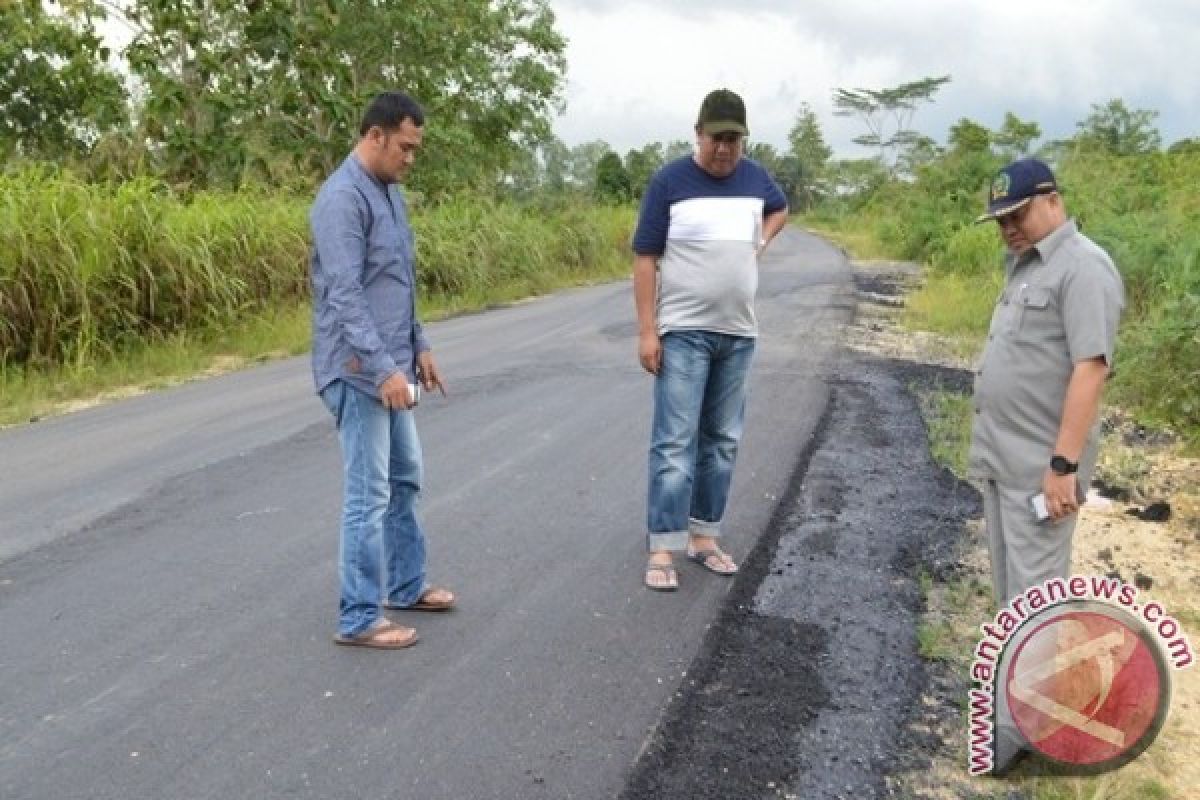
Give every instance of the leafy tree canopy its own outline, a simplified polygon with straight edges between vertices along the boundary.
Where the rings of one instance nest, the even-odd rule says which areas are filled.
[[[39,0],[11,0],[0,4],[0,100],[0,150],[51,159],[61,159],[86,153],[101,134],[120,128],[127,122],[126,93],[119,76],[107,64],[109,53],[94,25],[105,16],[99,5],[92,2],[43,3]]]
[[[1095,147],[1117,155],[1127,155],[1157,151],[1161,146],[1161,136],[1154,123],[1159,112],[1147,110],[1132,110],[1127,108],[1123,100],[1116,98],[1103,105],[1093,104],[1090,115],[1077,124],[1078,132],[1075,142],[1086,147]]]
[[[436,193],[468,185],[495,185],[518,155],[550,136],[550,115],[561,103],[565,45],[546,0],[424,0],[420,3],[381,3],[370,0],[246,0],[130,0],[126,15],[136,34],[126,54],[131,68],[144,86],[145,102],[139,113],[143,134],[158,145],[163,171],[175,180],[204,185],[238,185],[248,174],[276,181],[290,172],[312,180],[330,171],[353,146],[361,113],[372,96],[383,90],[404,89],[427,108],[425,152],[413,179],[417,188]]]
[[[602,155],[596,166],[596,175],[594,185],[594,194],[598,200],[617,203],[628,201],[632,195],[632,188],[629,175],[625,168],[619,155],[610,150]]]

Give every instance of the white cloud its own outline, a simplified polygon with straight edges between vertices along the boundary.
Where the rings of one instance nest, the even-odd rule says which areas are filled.
[[[856,121],[832,116],[831,94],[835,87],[885,87],[927,76],[952,75],[953,79],[916,118],[915,127],[941,141],[954,121],[964,116],[995,128],[1008,110],[1039,123],[1048,139],[1070,135],[1092,106],[1121,96],[1129,107],[1157,110],[1164,141],[1200,134],[1200,47],[1200,16],[1186,0],[1144,3],[1133,0],[1011,0],[1003,5],[979,0],[911,0],[905,3],[881,3],[870,0],[764,1],[741,7],[703,0],[599,0],[553,0],[560,28],[568,37],[568,108],[555,129],[568,144],[600,138],[622,151],[652,141],[690,138],[698,103],[709,89],[726,84],[746,98],[753,137],[781,146],[801,102],[808,102],[819,116],[828,139],[843,156],[864,154],[850,140],[862,130]]]

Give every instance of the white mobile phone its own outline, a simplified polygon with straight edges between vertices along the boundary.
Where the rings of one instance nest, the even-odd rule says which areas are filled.
[[[1044,522],[1048,520],[1050,516],[1046,504],[1046,499],[1044,493],[1038,493],[1031,498],[1031,503],[1034,514],[1038,522]]]
[[[411,404],[410,408],[416,407],[419,402],[421,394],[421,387],[420,383],[409,383],[408,386],[410,394]]]
[[[1031,504],[1035,517],[1039,523],[1049,520],[1050,516],[1046,504],[1046,499],[1044,493],[1038,493],[1031,498]],[[1077,485],[1076,490],[1077,503],[1081,508],[1086,501],[1086,493],[1081,486]]]

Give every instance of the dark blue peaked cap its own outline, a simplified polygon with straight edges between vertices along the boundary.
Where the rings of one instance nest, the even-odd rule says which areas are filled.
[[[977,218],[976,222],[981,222],[1011,213],[1027,204],[1034,196],[1059,191],[1052,171],[1045,163],[1035,158],[1026,158],[1014,162],[1005,167],[996,174],[990,186],[987,211]]]

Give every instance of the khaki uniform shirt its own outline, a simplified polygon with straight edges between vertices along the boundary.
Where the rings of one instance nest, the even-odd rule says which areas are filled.
[[[1049,465],[1060,426],[1067,387],[1076,362],[1102,356],[1111,368],[1119,317],[1125,301],[1122,280],[1109,256],[1068,221],[1018,258],[1010,254],[1006,262],[1006,284],[995,307],[986,346],[976,372],[974,390],[975,417],[970,455],[970,475],[979,480],[992,480],[1004,486],[1037,490]],[[1080,466],[1080,482],[1084,487],[1095,463],[1099,419],[1088,436]]]

